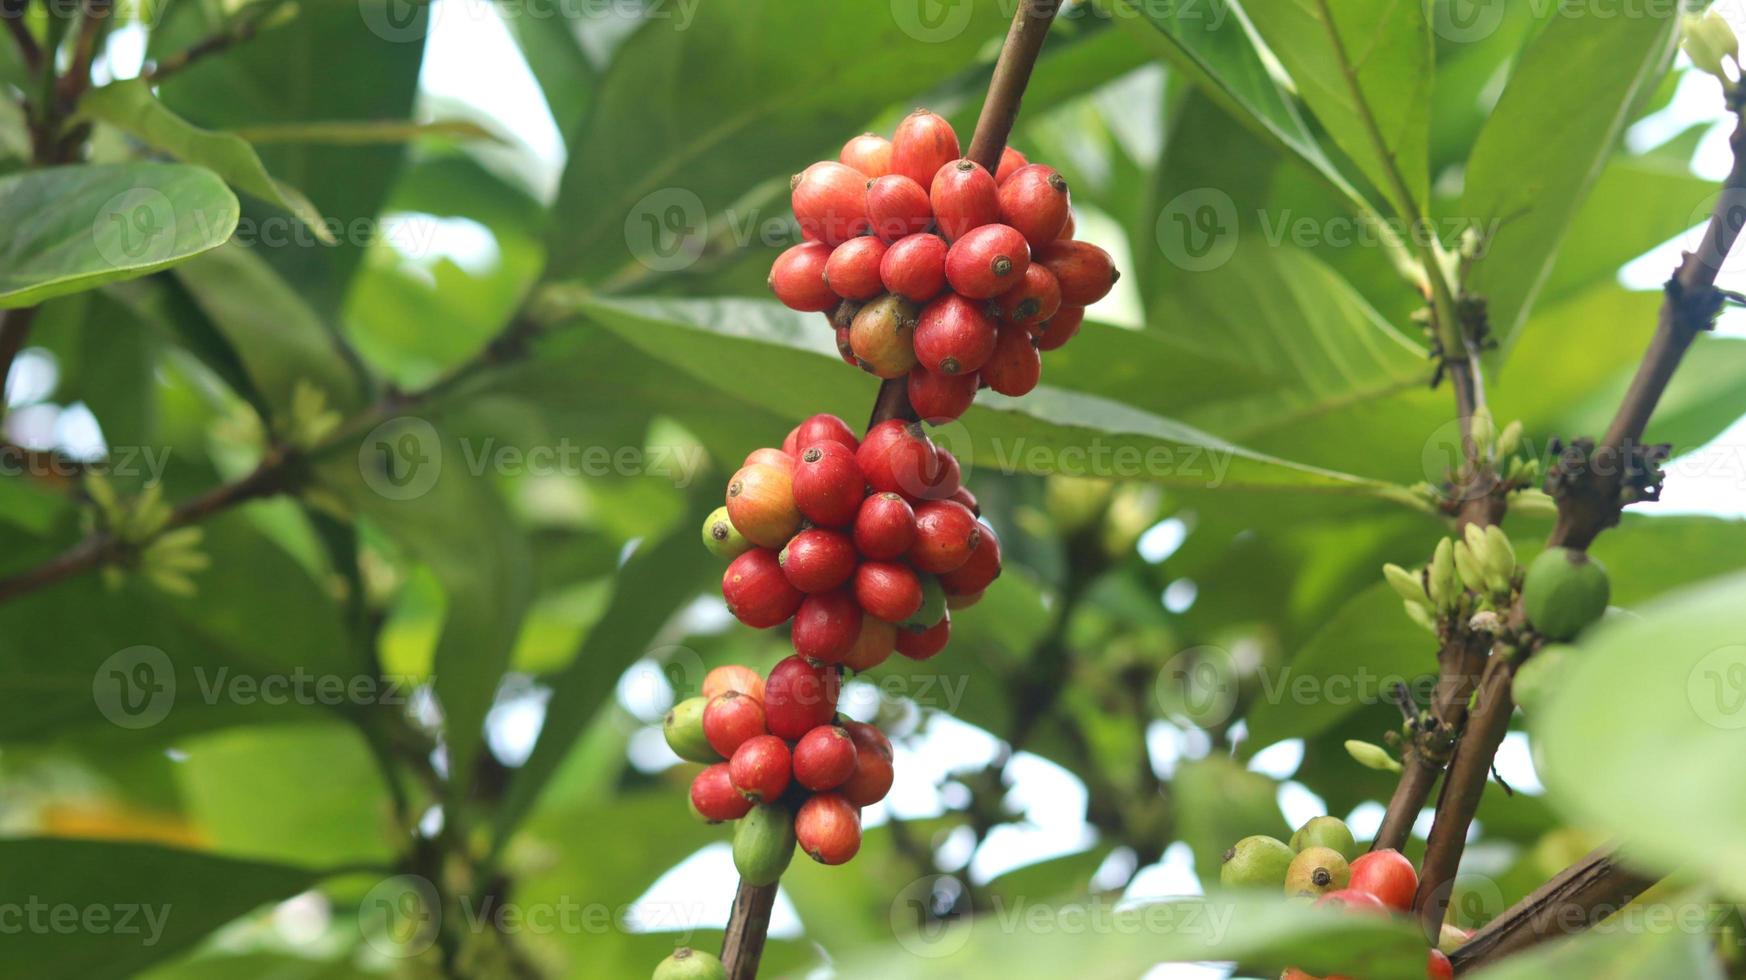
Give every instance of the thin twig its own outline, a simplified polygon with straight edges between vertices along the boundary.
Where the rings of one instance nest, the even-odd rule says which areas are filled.
[[[253,39],[258,33],[265,15],[248,18],[226,26],[220,30],[195,42],[188,47],[147,65],[140,71],[140,78],[151,84],[156,84],[203,59]]]
[[[1611,847],[1604,847],[1590,853],[1475,932],[1463,945],[1450,955],[1457,972],[1472,970],[1537,944],[1592,925],[1616,911],[1654,884],[1654,880],[1619,864]]]
[[[8,30],[14,38],[24,65],[29,73],[36,73],[42,64],[43,54],[39,43],[24,22],[24,18],[28,4],[26,0],[0,0],[0,18],[5,20]]]

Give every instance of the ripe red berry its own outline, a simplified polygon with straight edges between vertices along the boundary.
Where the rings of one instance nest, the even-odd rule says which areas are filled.
[[[1385,849],[1365,853],[1351,862],[1348,889],[1363,892],[1374,896],[1386,907],[1403,912],[1410,911],[1418,888],[1418,878],[1412,863],[1397,850]]]
[[[1063,305],[1054,315],[1042,325],[1037,335],[1038,347],[1040,351],[1050,351],[1060,348],[1075,336],[1079,330],[1084,316],[1084,307]]]
[[[948,593],[946,604],[948,610],[955,611],[971,607],[982,600],[985,595],[984,590],[972,593],[964,594],[956,594]]]
[[[1073,239],[1076,228],[1076,219],[1070,209],[1066,221],[1061,231],[1057,236],[1057,240],[1069,240]]]
[[[1000,221],[999,192],[993,176],[973,161],[959,159],[942,166],[934,177],[929,194],[936,225],[948,241],[954,241],[973,228]]]
[[[808,595],[795,614],[792,629],[792,643],[796,654],[817,662],[831,664],[842,662],[851,653],[860,634],[863,612],[850,592],[845,589]]]
[[[870,181],[867,186],[868,209],[871,232],[883,241],[891,244],[907,236],[927,231],[934,219],[929,193],[923,185],[908,177],[898,174],[889,174]]]
[[[946,278],[951,287],[967,299],[991,299],[1022,281],[1031,259],[1029,246],[1019,232],[1005,224],[988,224],[970,231],[956,241],[948,251],[946,262]]]
[[[854,522],[853,535],[855,546],[864,558],[878,560],[897,559],[906,552],[915,537],[915,514],[912,506],[898,493],[887,491],[868,496],[863,500]]]
[[[1433,947],[1428,950],[1426,972],[1428,980],[1453,980],[1455,974],[1451,961],[1448,956],[1438,949]]]
[[[1314,906],[1330,908],[1336,910],[1385,916],[1389,915],[1389,908],[1372,894],[1348,887],[1326,893],[1314,902]]]
[[[840,326],[835,328],[836,345],[840,358],[851,367],[859,367],[859,362],[853,351],[851,329],[847,326]]]
[[[735,558],[724,571],[722,592],[729,609],[742,623],[757,629],[770,628],[788,620],[799,606],[804,595],[789,583],[783,572],[776,550],[755,548]]]
[[[999,330],[994,351],[982,370],[981,379],[993,390],[1001,394],[1014,397],[1025,395],[1035,388],[1040,381],[1041,359],[1036,340],[1023,325],[1006,325]]]
[[[731,690],[762,701],[764,686],[762,675],[748,667],[741,665],[723,665],[712,669],[706,676],[701,689],[702,696],[712,699]]]
[[[794,213],[806,238],[836,247],[865,232],[868,226],[867,193],[868,176],[852,167],[833,161],[821,161],[810,166],[791,180],[791,200]]]
[[[1098,246],[1085,242],[1056,240],[1039,248],[1034,258],[1053,272],[1058,280],[1063,304],[1067,306],[1087,306],[1106,296],[1120,276],[1109,254]]]
[[[752,807],[752,802],[741,795],[733,785],[728,762],[709,765],[695,776],[690,787],[690,801],[697,814],[711,822],[736,820],[746,815]]]
[[[792,473],[796,465],[795,458],[782,450],[767,447],[754,450],[748,454],[742,464],[742,468],[759,464],[773,466],[786,472]]]
[[[907,176],[926,189],[942,166],[962,156],[958,139],[949,122],[928,110],[918,108],[898,124],[892,139],[891,172]]]
[[[856,454],[856,460],[868,485],[876,491],[893,491],[910,498],[918,498],[939,480],[939,462],[934,445],[917,424],[893,419],[880,423],[868,432]]]
[[[1047,321],[1056,314],[1061,305],[1059,285],[1052,272],[1040,264],[1032,263],[1026,270],[1023,280],[993,301],[996,314],[1008,323],[1033,329]]]
[[[822,793],[806,800],[796,813],[794,829],[797,840],[803,850],[817,862],[827,865],[840,865],[852,859],[861,845],[860,810],[837,793]]]
[[[849,536],[842,532],[823,528],[810,528],[800,532],[782,549],[779,558],[784,574],[791,585],[803,593],[816,594],[836,589],[849,581],[859,557]]]
[[[854,579],[854,594],[857,601],[867,614],[894,623],[900,622],[912,615],[921,607],[923,600],[922,588],[913,569],[903,564],[881,561],[867,561],[858,566]],[[898,641],[901,649],[902,636]]]
[[[956,595],[963,596],[982,592],[1001,572],[1001,556],[999,539],[990,526],[983,521],[980,528],[981,532],[968,560],[956,570],[941,574],[938,578],[949,596]]]
[[[857,753],[856,746],[845,729],[835,726],[821,726],[810,731],[799,740],[793,751],[793,773],[795,780],[808,789],[815,791],[828,791],[837,788],[854,773]]]
[[[1003,150],[995,175],[997,184],[1002,184],[1018,170],[1028,165],[1028,161],[1024,154],[1010,146],[1006,146]]]
[[[954,375],[936,374],[919,365],[910,372],[907,389],[910,404],[920,419],[936,424],[959,418],[972,404],[979,385],[979,376],[974,372]]]
[[[895,650],[897,625],[868,615],[862,615],[860,632],[851,651],[842,661],[844,666],[857,672],[870,670],[882,664]]]
[[[738,692],[730,691],[710,700],[704,711],[703,724],[705,738],[722,757],[731,759],[740,746],[749,739],[766,734],[767,724],[766,714],[760,700]]]
[[[802,421],[794,430],[796,452],[803,450],[817,443],[827,441],[840,443],[851,450],[858,448],[859,440],[844,420],[834,414],[826,413],[818,413]]]
[[[824,274],[832,249],[820,242],[802,242],[783,251],[773,263],[767,282],[780,302],[792,309],[804,312],[822,312],[830,309],[841,300],[825,281]]]
[[[1070,196],[1066,180],[1052,168],[1034,163],[1018,170],[998,187],[998,220],[1015,228],[1022,234],[1033,249],[1037,249],[1059,237],[1070,213]]]
[[[814,727],[831,723],[835,715],[841,679],[835,666],[813,664],[800,655],[784,658],[771,671],[766,681],[765,702],[766,724],[770,733],[790,741],[797,740]]]
[[[842,527],[853,523],[865,494],[865,482],[856,463],[854,451],[840,443],[824,441],[802,450],[792,483],[792,494],[800,513],[815,524],[826,527]]]
[[[854,353],[864,368],[879,377],[889,379],[903,376],[915,365],[913,335],[917,314],[912,304],[896,295],[887,294],[864,306],[856,315],[851,327],[850,340]]]
[[[827,286],[837,295],[845,299],[863,301],[871,299],[884,291],[879,272],[881,261],[887,248],[885,243],[872,236],[859,236],[834,249],[828,259],[823,274]]]
[[[788,787],[792,774],[791,753],[783,740],[772,735],[761,735],[750,738],[741,744],[731,757],[729,764],[730,777],[734,786],[745,799],[754,803],[774,800]]]
[[[962,489],[961,467],[955,456],[943,445],[935,444],[935,453],[938,464],[938,475],[920,496],[925,500],[950,500]]]
[[[942,238],[933,234],[911,234],[895,242],[886,252],[881,262],[880,274],[882,282],[888,290],[912,302],[923,303],[939,295],[947,286],[945,269],[949,248]]]
[[[930,372],[946,376],[977,372],[993,353],[996,340],[995,327],[980,305],[956,293],[948,292],[929,303],[921,311],[914,334],[913,345],[918,363]]]
[[[947,499],[952,499],[968,508],[974,514],[980,516],[980,509],[979,502],[974,494],[965,487],[961,486]]]
[[[889,173],[891,150],[891,143],[882,136],[869,132],[852,138],[846,142],[839,155],[840,162],[857,170],[869,178],[876,178]]]
[[[969,559],[980,541],[982,525],[965,506],[949,500],[934,500],[916,507],[916,536],[906,556],[917,569],[938,575],[960,569]]]
[[[950,617],[948,612],[938,623],[924,630],[918,631],[903,629],[898,630],[896,645],[897,652],[910,659],[919,661],[929,659],[941,652],[948,643],[950,630]]]
[[[794,500],[790,472],[772,465],[752,464],[737,471],[728,484],[725,500],[730,519],[737,530],[753,543],[768,548],[779,548],[800,526],[801,514]]]
[[[892,748],[884,733],[873,725],[857,722],[847,722],[843,726],[856,746],[856,770],[837,792],[853,805],[860,806],[872,805],[885,797],[891,787],[894,777]]]

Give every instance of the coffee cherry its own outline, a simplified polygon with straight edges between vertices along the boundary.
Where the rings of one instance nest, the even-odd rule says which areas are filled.
[[[844,721],[841,726],[850,736],[860,751],[889,762],[893,757],[893,747],[887,735],[877,726],[871,723],[852,721]]]
[[[865,232],[868,226],[867,191],[868,176],[852,167],[837,162],[823,161],[812,165],[791,180],[791,201],[794,213],[805,236],[834,248]]]
[[[995,326],[979,305],[956,293],[948,292],[929,303],[921,310],[913,336],[914,353],[920,366],[934,374],[947,375],[969,374],[978,371],[993,353],[996,340]]]
[[[761,464],[768,465],[792,474],[796,465],[796,460],[794,456],[779,449],[765,447],[754,450],[747,455],[742,463],[742,467]]]
[[[809,790],[818,791],[832,790],[843,784],[855,772],[857,749],[846,730],[836,726],[821,726],[810,731],[800,739],[793,752],[793,774],[796,781]]]
[[[868,132],[852,138],[846,142],[839,155],[840,162],[860,172],[869,178],[877,178],[890,172],[891,141],[874,133]]]
[[[1016,171],[998,187],[998,221],[1016,228],[1035,250],[1058,238],[1070,212],[1070,197],[1066,180],[1052,168],[1033,163]]]
[[[879,377],[888,379],[902,377],[916,364],[912,338],[916,322],[914,306],[897,295],[886,294],[863,307],[857,314],[851,327],[850,341],[854,352],[865,368]]]
[[[818,443],[827,441],[839,443],[852,451],[858,448],[859,440],[844,420],[834,414],[818,413],[801,422],[794,430],[796,454]]]
[[[995,175],[997,184],[1002,184],[1020,169],[1028,165],[1028,161],[1023,153],[1007,145],[1003,150]]]
[[[921,495],[924,500],[949,500],[963,489],[961,469],[956,457],[943,445],[935,444],[935,453],[938,464],[938,475],[928,486]]]
[[[909,177],[926,190],[940,168],[962,155],[958,139],[949,122],[928,110],[918,108],[898,124],[892,139],[891,172]]]
[[[1466,930],[1449,923],[1444,923],[1440,931],[1437,949],[1447,954],[1451,954],[1471,938],[1472,933]]]
[[[721,761],[721,757],[709,743],[703,727],[703,716],[709,702],[709,698],[698,696],[679,701],[665,716],[663,722],[663,734],[668,745],[680,758],[688,761],[710,763]]]
[[[1553,640],[1569,640],[1604,613],[1610,598],[1610,586],[1605,568],[1584,551],[1565,548],[1548,548],[1530,564],[1523,580],[1522,599],[1530,623],[1538,633]]]
[[[1418,886],[1418,878],[1412,863],[1397,850],[1385,849],[1363,854],[1351,862],[1349,889],[1372,895],[1386,907],[1402,912],[1411,911]]]
[[[942,238],[933,234],[911,234],[895,242],[887,251],[882,259],[880,272],[882,281],[888,290],[914,303],[924,303],[939,295],[947,286],[945,268],[949,248]]]
[[[919,498],[920,494],[939,480],[940,466],[933,443],[922,431],[919,424],[893,419],[879,423],[870,430],[856,454],[856,461],[869,486],[878,492],[895,491],[909,498]]]
[[[1022,281],[1031,259],[1029,247],[1020,233],[1005,224],[987,224],[966,233],[950,247],[946,261],[946,278],[951,287],[964,297],[971,299],[991,299]]]
[[[973,606],[985,596],[985,591],[963,594],[947,593],[947,607],[949,611],[956,611]]]
[[[689,792],[691,805],[696,814],[711,823],[740,819],[750,810],[752,803],[739,793],[733,784],[728,763],[722,762],[707,766],[693,778]]]
[[[754,546],[733,526],[726,506],[717,508],[707,517],[702,530],[702,538],[707,549],[716,556],[725,560],[731,560]]]
[[[877,238],[870,236],[859,236],[834,249],[828,259],[823,274],[826,285],[837,295],[846,299],[860,301],[870,300],[884,291],[880,273],[880,265],[888,246]]]
[[[934,217],[929,192],[923,185],[908,177],[897,174],[890,174],[870,181],[867,185],[869,219],[872,233],[881,241],[892,244],[908,236],[925,232],[933,225]]]
[[[834,665],[816,665],[797,655],[783,659],[771,671],[766,681],[765,707],[766,723],[770,733],[786,740],[797,740],[814,727],[830,723],[835,715],[840,687],[840,677]]]
[[[860,364],[854,353],[851,338],[850,327],[844,326],[835,328],[836,345],[840,358],[851,367],[859,367]]]
[[[732,522],[748,540],[764,548],[779,548],[800,527],[801,515],[792,494],[792,478],[788,472],[769,465],[755,464],[738,470],[731,479],[726,492],[726,507]]]
[[[736,664],[718,666],[709,671],[702,685],[702,695],[708,700],[729,692],[733,691],[763,701],[764,681],[762,675],[748,667]]]
[[[980,541],[982,525],[969,510],[960,504],[947,500],[937,500],[921,504],[915,510],[916,537],[907,553],[908,560],[920,571],[938,574],[954,571],[966,564]]]
[[[773,263],[767,282],[779,301],[789,308],[803,312],[823,312],[833,307],[841,300],[825,281],[824,274],[832,249],[819,242],[804,242],[789,248],[780,254]]]
[[[821,442],[802,451],[801,460],[792,482],[794,499],[801,514],[816,525],[828,527],[842,527],[852,523],[865,495],[865,481],[856,463],[854,451],[841,443]]]
[[[797,655],[819,663],[833,664],[841,662],[850,654],[860,634],[863,612],[852,594],[847,589],[808,595],[795,614],[791,634],[793,647]]]
[[[651,980],[726,980],[727,976],[724,964],[715,955],[685,947],[681,947],[656,966]]]
[[[950,617],[947,613],[934,625],[920,632],[902,629],[897,632],[896,646],[897,652],[910,659],[919,661],[929,659],[941,652],[948,643],[950,630]]]
[[[1428,949],[1426,972],[1428,980],[1454,980],[1454,969],[1449,957],[1440,950],[1435,948]]]
[[[909,403],[920,419],[934,424],[959,418],[972,404],[979,385],[979,375],[973,372],[947,375],[933,373],[918,364],[909,374],[907,388]]]
[[[1066,221],[1061,231],[1057,236],[1057,240],[1071,240],[1075,237],[1076,225],[1076,220],[1074,214],[1069,210]]]
[[[824,593],[842,586],[852,575],[859,557],[850,537],[844,532],[815,527],[803,530],[788,542],[779,555],[779,562],[789,583],[803,593],[812,594]]]
[[[980,516],[980,508],[978,500],[973,493],[963,486],[959,487],[949,498],[965,506],[974,514]]]
[[[738,692],[730,691],[710,700],[703,714],[703,729],[708,742],[722,758],[731,759],[740,746],[747,740],[767,733],[766,712],[758,700]]]
[[[724,572],[722,591],[730,612],[743,623],[757,629],[770,628],[788,620],[800,604],[803,594],[789,583],[783,572],[777,551],[756,547],[733,560]]]
[[[735,826],[732,852],[735,866],[743,883],[755,886],[775,885],[789,864],[795,848],[794,817],[786,806],[776,803],[755,805]]]
[[[1278,888],[1284,885],[1288,869],[1295,855],[1285,843],[1264,834],[1243,838],[1224,853],[1220,873],[1220,883],[1227,887],[1259,887]]]
[[[1040,264],[1032,263],[1027,269],[1023,280],[993,301],[996,315],[1010,324],[1035,330],[1056,314],[1060,307],[1060,292],[1058,283],[1051,272]]]
[[[1324,894],[1314,902],[1315,906],[1341,911],[1369,914],[1387,917],[1390,913],[1390,909],[1372,894],[1349,887]]]
[[[935,575],[920,573],[916,576],[922,589],[923,601],[917,611],[898,624],[900,634],[905,631],[912,632],[921,632],[938,624],[947,615],[946,594]]]
[[[842,661],[844,666],[856,672],[864,672],[879,666],[894,652],[898,626],[868,615],[862,615],[860,632],[851,651]]]
[[[1358,858],[1360,851],[1348,826],[1338,818],[1330,816],[1318,816],[1308,820],[1294,832],[1289,842],[1294,851],[1299,852],[1309,847],[1319,846],[1333,849],[1351,862]],[[1355,872],[1357,864],[1352,864]]]
[[[1080,328],[1084,314],[1084,307],[1063,305],[1048,321],[1042,324],[1038,331],[1037,338],[1038,349],[1042,351],[1052,351],[1063,346],[1076,335]]]
[[[1106,296],[1120,276],[1109,254],[1098,246],[1085,242],[1057,240],[1046,244],[1037,250],[1032,259],[1048,267],[1058,280],[1063,304],[1071,306],[1087,306]]]
[[[1308,847],[1291,860],[1284,882],[1284,891],[1287,896],[1303,896],[1316,897],[1348,887],[1350,877],[1349,864],[1337,851],[1323,847]]]
[[[993,353],[981,370],[981,379],[993,390],[1001,394],[1014,397],[1021,396],[1035,389],[1040,380],[1041,360],[1036,341],[1023,325],[1009,325],[999,328]]]
[[[854,773],[836,791],[854,806],[867,806],[878,802],[886,796],[894,780],[894,772],[891,747],[888,739],[874,726],[864,723],[850,722],[843,725],[856,747],[856,765]]]
[[[958,568],[940,575],[940,580],[948,595],[964,596],[983,592],[1001,573],[1001,552],[998,536],[986,522],[980,522],[980,533],[968,559]]]
[[[789,748],[783,740],[772,735],[760,735],[748,739],[739,746],[729,762],[730,776],[734,786],[742,796],[753,803],[773,801],[788,787],[792,772],[792,763]]]
[[[800,433],[801,423],[797,423],[786,435],[780,447],[780,451],[792,457],[800,451],[797,442]]]
[[[993,176],[973,161],[959,159],[948,163],[940,168],[934,177],[930,190],[930,203],[939,231],[949,241],[954,241],[973,228],[1000,221],[999,193]]]
[[[915,514],[912,506],[897,493],[886,491],[869,496],[863,500],[854,522],[853,537],[856,548],[864,558],[877,560],[897,559],[908,550],[915,534]]]
[[[822,793],[806,800],[795,815],[795,835],[802,849],[817,862],[827,865],[840,865],[852,859],[861,845],[860,810],[837,793]]]
[[[866,613],[889,622],[900,623],[919,610],[923,600],[922,589],[914,571],[909,566],[892,562],[868,561],[858,566],[854,579],[854,594],[857,601]],[[901,651],[902,636],[898,644]]]

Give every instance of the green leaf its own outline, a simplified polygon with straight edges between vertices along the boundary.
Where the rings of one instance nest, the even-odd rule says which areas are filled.
[[[1565,939],[1550,942],[1510,956],[1491,966],[1469,974],[1475,980],[1539,980],[1546,977],[1583,977],[1592,980],[1626,980],[1643,977],[1679,977],[1694,980],[1719,980],[1723,976],[1706,933],[1674,928],[1647,928],[1640,922],[1636,928],[1609,928],[1605,924]],[[1712,915],[1706,909],[1697,912],[1707,919]]]
[[[411,120],[344,120],[276,123],[232,128],[228,133],[251,144],[294,143],[347,146],[406,143],[429,137],[443,137],[465,141],[485,141],[500,144],[507,142],[498,134],[475,122],[457,119],[422,122]]]
[[[1559,678],[1559,688],[1529,720],[1539,767],[1555,806],[1577,825],[1622,838],[1625,857],[1635,864],[1693,875],[1738,900],[1746,894],[1746,851],[1740,847],[1746,803],[1746,785],[1732,776],[1746,747],[1746,624],[1738,611],[1746,574],[1735,573],[1672,594],[1637,610],[1640,616],[1611,618],[1581,638]],[[1604,762],[1605,778],[1596,778],[1595,760]]]
[[[121,165],[66,166],[0,177],[0,228],[8,229],[9,237],[0,253],[0,308],[26,306],[109,282],[142,276],[219,246],[230,237],[238,221],[237,199],[217,176],[202,168],[175,164],[133,163]]]
[[[1177,811],[1177,837],[1191,846],[1197,873],[1204,883],[1217,882],[1224,851],[1246,836],[1267,835],[1285,841],[1293,830],[1286,822],[1277,803],[1278,784],[1267,776],[1245,770],[1240,763],[1220,754],[1180,763],[1169,786]]]
[[[244,861],[150,845],[36,838],[0,840],[0,906],[25,914],[34,907],[41,916],[58,916],[13,930],[7,941],[7,968],[19,975],[41,977],[123,978],[188,949],[213,930],[267,902],[286,899],[314,885],[321,873],[277,864]],[[78,928],[56,927],[66,914],[58,909],[74,910]]]
[[[1508,350],[1556,258],[1576,210],[1609,159],[1635,100],[1666,66],[1677,12],[1673,5],[1622,16],[1618,4],[1606,3],[1561,13],[1552,18],[1521,54],[1498,103],[1469,156],[1460,213],[1491,238],[1482,257],[1473,265],[1467,287],[1486,298],[1493,331]]]
[[[236,189],[284,208],[306,224],[323,244],[337,244],[319,211],[298,190],[270,176],[251,145],[237,135],[203,130],[187,122],[162,104],[143,80],[132,79],[112,83],[87,93],[80,101],[80,114],[114,125],[150,146],[184,162],[212,169]]]
[[[1434,74],[1432,41],[1427,3],[1389,0],[1250,0],[1243,8],[1292,77],[1301,96],[1338,145],[1391,204],[1397,217],[1410,222],[1425,217],[1428,207],[1428,165],[1429,111]]]

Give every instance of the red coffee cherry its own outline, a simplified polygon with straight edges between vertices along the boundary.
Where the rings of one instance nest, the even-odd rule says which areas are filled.
[[[950,242],[974,228],[1000,220],[999,190],[992,175],[973,161],[961,159],[943,165],[934,177],[930,190],[930,202],[936,223],[942,235]]]
[[[852,138],[846,142],[839,155],[840,162],[860,172],[869,178],[877,178],[890,172],[891,142],[881,136],[870,132]]]
[[[827,261],[823,274],[827,286],[837,295],[845,299],[860,301],[870,300],[885,290],[878,270],[888,245],[874,237],[859,235],[833,250]]]
[[[968,508],[974,514],[980,517],[980,509],[979,502],[974,494],[965,487],[960,486],[948,499],[952,499]]]
[[[919,315],[913,339],[914,352],[918,363],[929,372],[945,375],[969,374],[978,371],[993,353],[996,340],[995,325],[979,305],[956,293],[948,292],[926,305]]]
[[[886,252],[881,262],[880,273],[882,282],[888,290],[914,303],[924,303],[939,295],[946,287],[946,262],[949,250],[943,239],[933,234],[912,234],[896,241]]]
[[[868,229],[867,175],[851,167],[837,162],[821,161],[810,166],[791,180],[791,201],[794,213],[805,236],[834,248],[863,233]]]
[[[1076,335],[1080,328],[1085,311],[1083,307],[1063,305],[1054,315],[1042,325],[1037,335],[1037,343],[1039,351],[1049,351],[1057,349],[1064,345]]]
[[[1061,304],[1059,284],[1052,273],[1040,264],[1032,263],[1026,270],[1023,280],[993,301],[996,315],[1011,324],[1034,330],[1056,314]]]
[[[939,580],[949,596],[964,596],[983,592],[1001,572],[1001,556],[998,536],[986,522],[981,522],[980,534],[968,560],[957,569],[940,575]]]
[[[766,713],[758,699],[733,691],[712,698],[702,715],[705,738],[722,757],[730,759],[745,741],[767,733]]]
[[[847,589],[808,595],[795,614],[791,632],[792,642],[796,654],[816,662],[831,664],[842,662],[852,651],[860,633],[863,613],[852,594]]]
[[[850,343],[857,358],[865,369],[882,378],[891,379],[905,375],[916,363],[913,345],[913,335],[917,314],[913,305],[896,295],[887,294],[864,306],[856,315],[850,330]]]
[[[912,615],[921,607],[923,600],[922,588],[913,569],[903,564],[881,561],[867,561],[858,566],[854,579],[854,593],[856,600],[867,614],[892,623],[900,622]],[[901,653],[902,635],[897,639]]]
[[[796,813],[794,829],[797,840],[803,850],[817,862],[827,865],[839,865],[851,860],[858,851],[861,841],[860,812],[838,793],[823,793],[807,799]]]
[[[937,465],[925,479],[921,487],[913,496],[919,501],[948,500],[961,488],[961,471],[956,458],[943,446],[934,444],[934,452]]]
[[[802,421],[794,430],[796,451],[803,450],[818,443],[827,441],[840,443],[851,450],[858,448],[859,440],[845,421],[839,417],[829,413],[818,413]]]
[[[855,452],[841,443],[827,441],[814,444],[802,451],[792,482],[792,495],[799,512],[814,524],[825,527],[843,527],[852,523],[865,495],[865,482],[855,460]]]
[[[836,345],[840,358],[851,367],[860,367],[859,362],[854,353],[852,343],[850,327],[845,326],[835,328]]]
[[[963,373],[955,375],[934,374],[919,365],[909,373],[907,391],[910,404],[920,419],[933,423],[957,419],[969,408],[979,387],[979,376],[975,373]]]
[[[770,733],[790,741],[797,740],[814,727],[831,723],[835,716],[841,679],[835,666],[813,664],[800,655],[784,658],[771,671],[766,681],[765,700],[766,724]]]
[[[949,500],[934,500],[916,507],[916,534],[907,556],[912,565],[919,570],[939,575],[961,568],[975,551],[980,540],[982,525],[967,507]]]
[[[1028,161],[1023,153],[1007,145],[1003,150],[1002,155],[996,170],[995,177],[997,184],[1002,184],[1021,168],[1028,165]]]
[[[849,536],[843,532],[821,528],[809,528],[798,533],[780,552],[779,561],[789,583],[803,593],[818,594],[838,588],[848,581],[858,561],[858,555]]]
[[[938,623],[924,630],[899,629],[896,642],[896,648],[898,653],[912,660],[920,661],[929,659],[941,652],[948,643],[950,630],[950,616],[948,612]]]
[[[847,731],[838,726],[821,726],[810,731],[800,739],[793,750],[793,774],[796,781],[809,790],[826,791],[835,789],[844,783],[855,772],[857,749]]]
[[[774,262],[767,282],[779,301],[789,308],[803,312],[822,312],[835,306],[841,300],[825,281],[824,272],[831,253],[831,248],[819,242],[804,242],[789,248],[780,254]]]
[[[783,740],[772,735],[761,735],[745,740],[734,753],[729,762],[730,777],[734,786],[744,798],[753,803],[772,801],[781,795],[790,782],[792,773],[791,753]]]
[[[934,217],[929,193],[921,183],[899,174],[889,174],[870,181],[867,186],[869,220],[871,232],[883,242],[894,243],[902,238],[927,231],[933,223]]]
[[[1428,950],[1426,972],[1428,980],[1453,980],[1455,974],[1451,961],[1448,956],[1438,949],[1433,947]]]
[[[864,672],[880,665],[894,652],[897,629],[896,625],[868,615],[862,615],[860,632],[851,651],[842,661],[843,666],[857,672]]]
[[[1109,254],[1098,246],[1085,242],[1057,240],[1042,246],[1033,258],[1048,268],[1058,279],[1063,304],[1067,306],[1087,306],[1106,296],[1120,276]]]
[[[1418,878],[1412,863],[1397,850],[1384,849],[1365,853],[1351,862],[1348,889],[1372,895],[1388,908],[1403,912],[1410,912],[1418,886]]]
[[[987,224],[966,233],[949,248],[946,261],[946,278],[952,288],[968,299],[991,299],[1022,281],[1031,259],[1029,246],[1018,231],[1004,224]]]
[[[767,447],[754,450],[748,454],[742,464],[742,468],[760,464],[771,466],[792,474],[796,466],[795,458],[782,450]]]
[[[733,786],[728,763],[723,762],[707,766],[693,778],[689,793],[691,805],[695,813],[707,821],[713,823],[736,820],[746,815],[754,805]]]
[[[727,487],[725,501],[731,522],[749,541],[766,548],[779,548],[799,528],[801,514],[793,498],[791,473],[772,465],[754,464],[742,468],[734,474]]]
[[[907,176],[926,189],[942,166],[962,156],[958,139],[949,122],[928,110],[918,108],[898,124],[892,139],[891,172]]]
[[[998,220],[1015,228],[1022,234],[1034,250],[1058,238],[1070,215],[1070,196],[1066,180],[1052,168],[1033,163],[1018,170],[998,187]]]
[[[964,594],[954,594],[948,593],[946,605],[948,610],[955,611],[971,607],[982,600],[985,594],[985,590],[972,593]]]
[[[859,553],[867,559],[886,560],[898,558],[908,550],[915,536],[915,514],[911,505],[900,495],[894,492],[886,491],[865,497],[859,509],[853,527],[853,540]]]
[[[1000,328],[993,353],[981,371],[981,379],[993,390],[1004,395],[1015,397],[1029,393],[1040,382],[1041,364],[1040,354],[1035,339],[1023,325],[1007,325]]]
[[[1076,220],[1070,209],[1064,226],[1057,236],[1057,240],[1070,240],[1074,238],[1074,234],[1076,230]]]
[[[910,498],[917,498],[938,481],[940,465],[933,443],[922,431],[918,424],[892,419],[878,424],[870,430],[856,454],[856,460],[869,486],[876,491],[893,491]]]
[[[878,728],[869,724],[857,722],[846,722],[843,726],[856,746],[856,771],[839,789],[838,793],[855,806],[866,806],[878,802],[886,796],[893,782],[893,754],[890,742]]]
[[[1314,906],[1330,908],[1335,910],[1384,916],[1389,915],[1389,908],[1373,895],[1349,887],[1325,893],[1314,902]]]
[[[803,595],[789,583],[781,568],[777,552],[767,548],[755,548],[735,558],[724,571],[722,592],[729,609],[742,623],[757,629],[770,628],[788,620],[799,606]]]
[[[701,689],[702,696],[712,699],[731,690],[762,701],[764,686],[762,675],[748,667],[741,665],[724,665],[712,669],[706,676]]]

